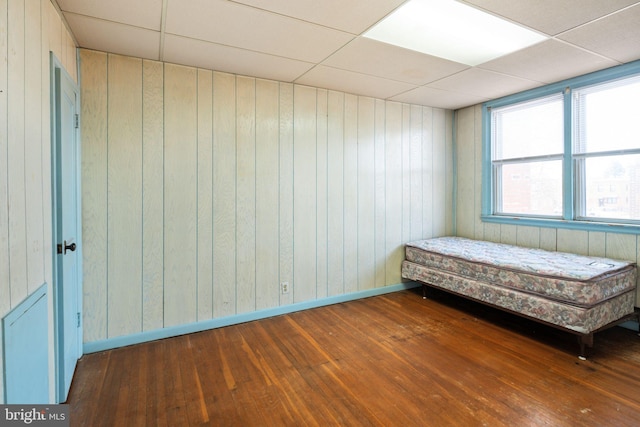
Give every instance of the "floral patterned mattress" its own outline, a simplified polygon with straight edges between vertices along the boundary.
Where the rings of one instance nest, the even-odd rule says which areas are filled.
[[[406,258],[402,267],[402,277],[438,287],[493,305],[582,333],[589,333],[634,311],[636,282],[636,268],[634,263],[623,261],[527,248],[455,237],[444,237],[413,242],[406,245]]]
[[[409,243],[406,247],[406,259],[415,263],[448,271],[472,279],[490,283],[507,288],[520,290],[547,298],[587,307],[592,306],[602,301],[634,289],[636,285],[635,276],[636,272],[635,263],[604,258],[589,257],[568,253],[548,251],[456,237],[442,237]]]

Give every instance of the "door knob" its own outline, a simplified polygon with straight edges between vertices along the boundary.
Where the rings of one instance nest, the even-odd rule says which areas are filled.
[[[65,245],[58,244],[58,253],[63,255],[67,255],[67,251],[71,251],[72,252],[76,250],[76,244],[74,243],[67,245],[67,241],[65,239],[64,244]]]
[[[71,251],[72,252],[76,250],[76,243],[72,243],[69,245],[67,245],[67,241],[65,239],[64,244],[64,253],[62,254],[66,254],[67,251]]]

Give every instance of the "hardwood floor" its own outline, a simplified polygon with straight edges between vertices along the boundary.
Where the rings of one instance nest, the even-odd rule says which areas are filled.
[[[640,339],[634,331],[617,327],[597,334],[587,361],[579,361],[577,339],[572,335],[433,290],[424,301],[419,290],[411,290],[280,316],[264,320],[84,356],[79,362],[69,398],[72,426],[302,426],[306,425],[385,426],[640,426]]]

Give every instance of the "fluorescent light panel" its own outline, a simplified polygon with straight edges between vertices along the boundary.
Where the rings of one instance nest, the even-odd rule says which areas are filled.
[[[365,33],[364,37],[472,66],[477,65],[537,43],[547,38],[542,35],[454,0],[410,0]]]

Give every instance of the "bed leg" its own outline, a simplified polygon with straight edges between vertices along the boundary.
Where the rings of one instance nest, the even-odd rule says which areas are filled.
[[[589,333],[589,334],[578,335],[578,340],[580,348],[580,352],[578,358],[581,360],[586,360],[586,346],[591,347],[593,346],[593,333]]]
[[[427,299],[427,296],[426,285],[422,285],[422,289],[423,299]]]
[[[580,352],[578,356],[579,359],[583,361],[586,361],[587,359],[585,353],[585,345],[580,339]]]

